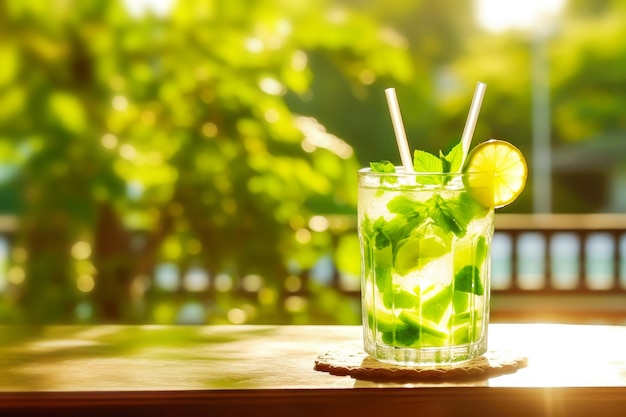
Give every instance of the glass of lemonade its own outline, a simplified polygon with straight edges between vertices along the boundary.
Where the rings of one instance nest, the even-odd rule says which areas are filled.
[[[364,347],[367,354],[380,361],[406,365],[418,365],[451,364],[476,358],[486,352],[489,316],[490,276],[490,249],[494,227],[494,207],[483,202],[493,200],[491,182],[477,177],[487,173],[408,173],[401,167],[397,167],[391,172],[375,172],[370,168],[361,169],[358,174],[358,229],[361,251],[361,280]]]

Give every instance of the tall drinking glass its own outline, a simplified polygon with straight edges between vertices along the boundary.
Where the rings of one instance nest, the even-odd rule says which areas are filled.
[[[479,201],[491,201],[484,193],[492,193],[491,187],[473,188],[468,184],[490,184],[489,180],[469,181],[470,176],[489,175],[482,173],[445,174],[417,173],[405,173],[402,167],[396,167],[396,173],[375,173],[369,167],[358,172],[358,229],[361,251],[362,312],[365,350],[372,357],[384,362],[408,365],[452,364],[472,359],[486,353],[490,294],[490,249],[494,226],[494,208],[483,206]]]

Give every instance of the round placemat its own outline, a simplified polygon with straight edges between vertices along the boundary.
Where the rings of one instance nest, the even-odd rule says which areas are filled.
[[[369,356],[358,346],[333,349],[317,357],[314,368],[315,370],[327,372],[334,375],[351,376],[357,379],[392,380],[405,380],[409,379],[418,380],[431,380],[454,379],[481,377],[489,377],[514,372],[528,365],[528,358],[520,352],[490,350],[482,356],[462,363],[439,366],[405,366],[381,362]]]

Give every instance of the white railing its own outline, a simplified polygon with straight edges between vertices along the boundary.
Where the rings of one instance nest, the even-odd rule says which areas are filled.
[[[497,214],[492,254],[492,319],[498,321],[620,322],[626,324],[626,214],[583,214],[579,215],[561,214]],[[333,287],[356,302],[359,296],[358,277],[345,277],[333,266],[332,257],[322,258],[315,270],[303,272],[300,277],[288,277],[294,282],[286,283],[285,287],[294,289],[286,292],[285,297],[296,296],[302,298],[309,297],[306,282],[314,278],[322,285]],[[0,293],[8,287],[7,270],[12,237],[19,222],[15,217],[0,216]],[[218,297],[226,291],[244,288],[236,280],[250,281],[249,277],[228,277],[228,282],[221,276],[211,277],[201,271],[194,272],[206,282],[205,288],[194,296]],[[346,219],[335,232],[338,236],[355,233],[355,219]],[[156,270],[153,278],[158,287],[160,271]],[[180,295],[180,286],[175,284],[176,292]]]

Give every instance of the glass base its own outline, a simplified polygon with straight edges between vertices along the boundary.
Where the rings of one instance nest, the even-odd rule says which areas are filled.
[[[429,348],[423,348],[419,349],[411,348],[394,347],[377,343],[366,338],[364,345],[364,349],[366,353],[375,359],[382,362],[406,366],[441,366],[452,365],[468,361],[481,356],[487,351],[487,342],[486,338],[479,342],[465,345],[451,347]]]

